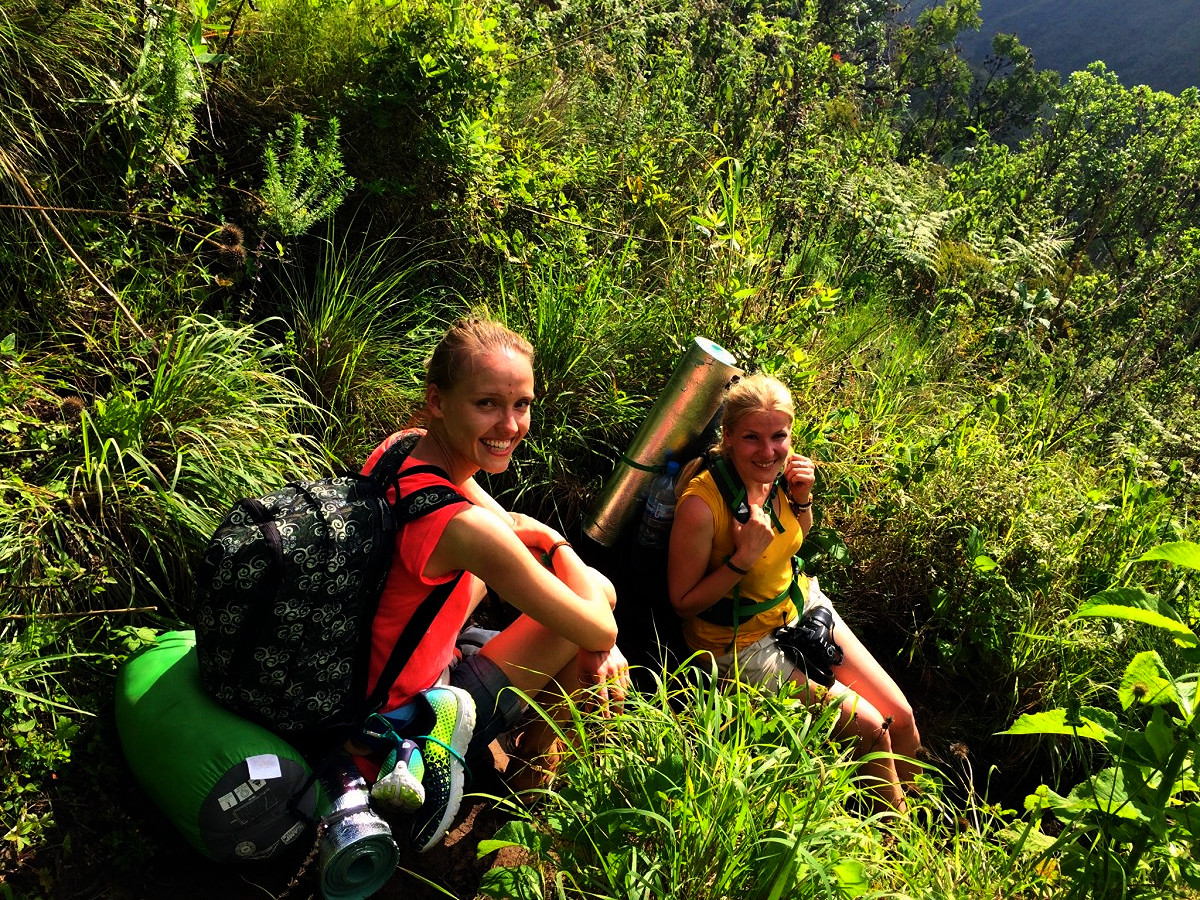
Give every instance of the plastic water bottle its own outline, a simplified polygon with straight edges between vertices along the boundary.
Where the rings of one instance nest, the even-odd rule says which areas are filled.
[[[638,545],[649,548],[663,548],[667,546],[676,503],[675,482],[680,467],[677,461],[672,460],[667,462],[665,471],[652,481],[637,536]]]

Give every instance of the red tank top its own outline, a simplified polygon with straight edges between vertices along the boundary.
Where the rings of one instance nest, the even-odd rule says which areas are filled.
[[[422,573],[446,526],[470,502],[464,499],[461,503],[453,503],[404,525],[397,536],[394,556],[372,629],[368,689],[374,686],[401,632],[421,602],[436,585],[453,579],[457,573],[451,572],[437,579],[428,579]],[[382,711],[395,709],[434,684],[453,657],[456,637],[467,620],[474,576],[465,572],[391,688]],[[401,486],[405,493],[433,484],[456,486],[438,475],[422,473],[403,480]],[[368,475],[386,449],[406,431],[392,435],[373,451],[362,468]],[[409,457],[400,471],[422,464]]]

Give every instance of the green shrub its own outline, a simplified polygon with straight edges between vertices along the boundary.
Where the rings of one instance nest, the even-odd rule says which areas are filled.
[[[1122,713],[1086,705],[1077,697],[1064,708],[1021,716],[1006,733],[1012,735],[1058,735],[1102,745],[1112,764],[1088,776],[1065,797],[1044,785],[1026,801],[1031,812],[1049,811],[1063,826],[1055,840],[1042,842],[1041,859],[1055,861],[1067,880],[1066,897],[1144,897],[1189,896],[1200,887],[1200,867],[1191,851],[1200,839],[1200,805],[1196,801],[1195,756],[1200,747],[1195,710],[1196,663],[1200,661],[1200,640],[1170,605],[1135,585],[1104,591],[1075,613],[1077,617],[1112,619],[1152,627],[1176,644],[1189,672],[1175,676],[1156,650],[1136,654],[1115,686]],[[1142,555],[1137,562],[1157,561],[1200,571],[1200,544],[1180,542],[1155,548]]]
[[[258,493],[319,464],[315,446],[292,433],[291,420],[307,403],[287,379],[270,370],[280,349],[256,336],[248,326],[236,330],[210,319],[182,319],[155,358],[127,360],[129,367],[107,392],[73,406],[77,420],[58,427],[67,434],[39,440],[49,430],[32,421],[16,419],[18,443],[10,456],[28,469],[23,477],[17,467],[4,479],[0,518],[4,565],[12,581],[30,591],[29,610],[47,602],[70,609],[89,608],[105,592],[120,605],[142,590],[175,604],[187,590],[190,555],[237,497]],[[40,372],[36,361],[27,369],[19,356],[8,367],[13,377]]]
[[[957,804],[950,801],[941,773],[922,775],[906,816],[863,816],[872,788],[857,775],[858,763],[828,738],[835,720],[831,710],[810,711],[788,691],[770,695],[748,687],[723,691],[691,659],[676,670],[653,679],[654,689],[628,697],[620,714],[607,718],[571,705],[569,719],[559,732],[569,747],[551,785],[507,804],[516,818],[479,846],[480,857],[514,845],[528,854],[520,865],[486,871],[479,891],[492,898],[592,897],[597,898],[746,898],[897,896],[964,896],[1047,897],[1047,881],[1031,864],[1037,853],[1026,848],[1009,812],[988,804],[970,790]]]
[[[601,897],[725,897],[735,892],[748,898],[825,896],[866,880],[859,852],[865,833],[854,820],[836,812],[838,801],[848,791],[854,768],[844,757],[827,758],[818,750],[832,723],[830,716],[812,717],[794,700],[769,698],[751,690],[725,694],[683,669],[659,683],[652,694],[633,696],[620,716],[585,725],[580,709],[574,708],[570,737],[578,742],[561,777],[564,783],[542,797],[542,806],[479,847],[482,854],[513,842],[533,853],[534,865],[487,874],[482,888],[492,897],[554,896],[556,892]]]

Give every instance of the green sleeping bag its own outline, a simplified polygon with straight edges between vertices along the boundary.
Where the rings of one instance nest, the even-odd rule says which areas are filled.
[[[163,633],[155,645],[128,660],[117,677],[116,722],[125,755],[133,772],[155,803],[201,853],[219,862],[269,858],[315,836],[312,823],[317,800],[317,785],[310,785],[296,806],[300,814],[289,808],[289,800],[303,789],[311,771],[299,753],[280,737],[222,708],[201,689],[193,631]]]

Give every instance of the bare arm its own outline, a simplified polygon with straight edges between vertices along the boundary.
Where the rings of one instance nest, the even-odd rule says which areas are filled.
[[[806,537],[812,525],[812,491],[815,480],[815,466],[809,458],[793,452],[784,467],[783,472],[790,500],[804,507],[797,510],[796,514],[802,533]]]
[[[476,506],[487,509],[506,520],[510,518],[510,514],[486,491],[471,477],[457,487],[462,494]]]
[[[492,511],[507,525],[513,529],[526,547],[539,552],[547,549],[563,538],[556,531],[538,520],[520,513],[508,511],[476,482],[474,478],[470,478],[459,486],[459,490],[476,506]]]
[[[617,629],[609,597],[590,575],[590,571],[571,547],[560,547],[553,555],[554,574],[540,565],[540,554],[562,537],[551,529],[526,517],[519,517],[530,524],[521,535],[489,509],[471,506],[457,514],[448,524],[426,566],[425,574],[433,578],[461,568],[471,572],[525,614],[585,650],[606,652],[615,645]]]
[[[715,524],[711,510],[700,497],[690,496],[680,502],[676,510],[668,557],[668,591],[674,609],[682,617],[691,617],[707,609],[729,593],[743,576],[727,565],[719,566],[711,572],[706,571],[712,550]],[[734,552],[729,562],[741,569],[749,569],[775,537],[770,520],[761,507],[751,507],[751,519],[744,526],[734,522]]]

